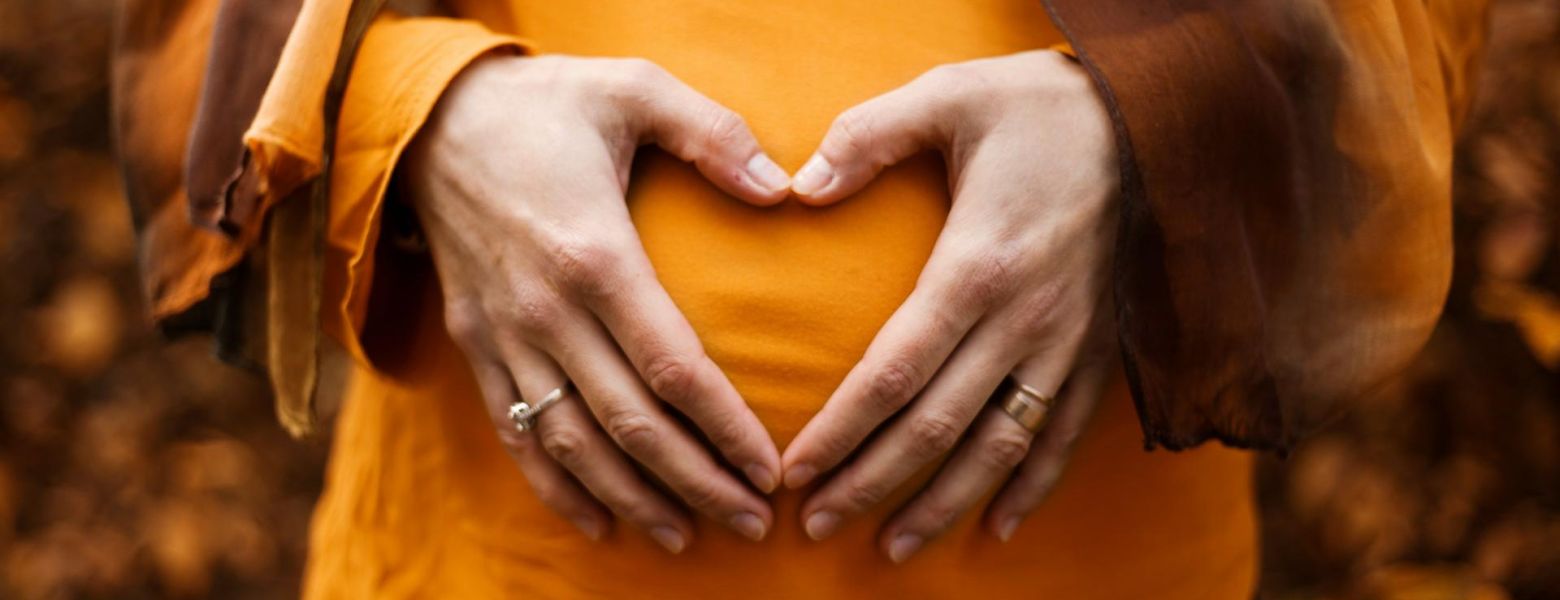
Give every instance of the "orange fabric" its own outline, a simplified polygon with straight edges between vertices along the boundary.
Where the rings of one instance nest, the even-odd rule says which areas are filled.
[[[215,232],[200,229],[190,222],[182,175],[186,141],[197,109],[197,103],[218,3],[213,0],[181,3],[176,11],[155,0],[126,1],[116,15],[120,21],[114,59],[114,136],[117,154],[125,161],[125,187],[136,219],[141,220],[138,256],[150,316],[156,321],[181,313],[209,296],[212,279],[242,260],[246,247]]]
[[[1050,46],[1061,41],[1037,2],[1021,0],[934,0],[909,9],[894,0],[705,3],[692,0],[551,2],[472,0],[450,6],[465,21],[389,18],[374,26],[364,44],[343,109],[329,238],[327,333],[343,341],[361,362],[348,384],[324,496],[316,516],[304,593],[313,598],[477,597],[612,598],[1106,597],[1245,598],[1251,593],[1257,559],[1248,454],[1211,446],[1184,454],[1145,453],[1125,388],[1114,386],[1055,495],[1004,545],[979,528],[973,515],[901,568],[891,565],[877,550],[873,534],[885,511],[860,519],[826,542],[810,543],[800,531],[797,493],[776,494],[777,523],[766,542],[751,543],[707,521],[684,556],[669,556],[641,534],[620,526],[604,543],[593,544],[539,504],[492,434],[467,367],[443,331],[437,292],[424,264],[400,260],[373,273],[378,213],[395,160],[451,77],[477,54],[523,36],[547,53],[645,56],[744,116],[767,150],[789,170],[800,166],[839,111],[895,87],[938,64]],[[792,203],[770,210],[749,208],[721,195],[691,168],[659,152],[647,151],[636,167],[627,202],[662,282],[779,444],[785,445],[817,410],[912,286],[946,215],[949,199],[942,164],[925,155],[886,171],[868,190],[834,209],[814,210]],[[319,56],[333,55],[336,36],[300,25],[248,139],[258,156],[282,152],[306,167],[318,123],[290,117],[314,110],[319,96],[284,82],[311,81]],[[369,328],[389,334],[360,344],[372,284],[377,312]],[[301,19],[328,18],[333,3],[312,1]],[[297,176],[283,160],[272,160],[278,180]]]
[[[335,159],[339,166],[332,181],[330,226],[327,232],[325,303],[322,326],[359,361],[366,361],[357,334],[363,321],[382,198],[386,195],[392,166],[431,111],[445,84],[477,56],[502,48],[517,50],[525,46],[523,40],[491,32],[473,21],[433,18],[407,18],[387,13],[369,30],[354,68],[363,74],[352,78],[343,105]],[[321,105],[331,62],[320,57],[334,56],[346,14],[331,12],[347,3],[310,1],[305,7],[253,125],[244,138],[265,180],[265,204],[272,204],[320,171],[323,120],[320,111],[309,109]]]

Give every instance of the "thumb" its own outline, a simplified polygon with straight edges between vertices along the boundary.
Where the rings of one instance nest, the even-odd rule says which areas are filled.
[[[640,105],[643,111],[644,136],[672,154],[695,165],[705,177],[724,191],[756,206],[771,206],[781,201],[789,194],[790,178],[762,149],[744,120],[734,112],[698,92],[658,67],[655,76],[649,77],[648,94]]]
[[[850,108],[836,118],[814,154],[797,173],[792,184],[792,191],[806,204],[817,206],[832,204],[860,190],[883,169],[930,147],[939,146],[947,137],[935,86],[930,85],[924,76],[909,84]]]

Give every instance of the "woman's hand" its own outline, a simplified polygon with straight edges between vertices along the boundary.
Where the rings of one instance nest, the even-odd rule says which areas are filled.
[[[1108,280],[1116,228],[1117,159],[1109,116],[1084,70],[1059,52],[1037,51],[935,68],[907,85],[848,110],[836,120],[812,159],[796,174],[792,189],[809,205],[832,204],[861,189],[883,168],[926,149],[940,150],[948,165],[953,199],[946,225],[912,294],[887,323],[829,401],[785,450],[785,485],[796,488],[845,463],[803,502],[802,516],[807,533],[816,540],[832,534],[845,519],[879,503],[916,472],[952,449],[953,453],[932,480],[882,527],[880,543],[892,561],[902,561],[950,526],[994,487],[1008,481],[987,510],[986,525],[1004,541],[1050,490],[1114,367]],[[1008,376],[1058,399],[1038,438],[990,400]]]
[[[706,356],[695,333],[656,278],[623,202],[631,160],[640,144],[654,143],[697,166],[718,187],[750,203],[767,206],[787,197],[789,178],[762,151],[741,118],[644,60],[492,56],[477,61],[452,84],[412,150],[404,173],[430,245],[444,293],[446,326],[471,363],[498,434],[543,502],[597,540],[607,533],[612,513],[644,530],[674,554],[688,545],[694,531],[689,516],[636,469],[637,462],[691,507],[753,539],[763,538],[773,519],[767,501],[732,475],[661,403],[681,412],[754,486],[767,493],[778,483],[779,455],[766,431],[718,367]],[[506,412],[520,398],[533,403],[571,380],[577,390],[538,416],[536,433],[517,431]]]

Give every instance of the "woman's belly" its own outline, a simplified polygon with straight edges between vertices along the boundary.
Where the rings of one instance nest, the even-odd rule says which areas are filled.
[[[709,352],[780,441],[789,439],[829,396],[915,282],[940,231],[950,205],[942,159],[928,153],[884,171],[868,189],[831,209],[810,209],[792,201],[771,209],[753,208],[719,192],[690,166],[655,150],[645,150],[636,163],[627,198],[636,227],[660,279],[699,334]],[[903,0],[819,1],[590,0],[573,2],[516,1],[508,14],[494,15],[547,53],[648,57],[688,84],[743,116],[765,150],[792,172],[807,159],[835,117],[845,109],[901,85],[936,65],[1045,47],[1061,41],[1037,0],[937,0],[907,5]],[[471,2],[473,11],[490,10],[497,2]]]
[[[1247,597],[1256,559],[1246,455],[1214,447],[1179,455],[1143,452],[1128,398],[1119,384],[1108,396],[1056,494],[1004,545],[978,527],[978,510],[904,567],[895,567],[876,549],[875,534],[889,510],[915,486],[821,544],[806,539],[799,522],[800,493],[775,494],[775,524],[764,543],[752,543],[704,519],[688,552],[673,558],[624,524],[604,542],[594,545],[539,503],[495,440],[466,367],[443,334],[432,290],[408,367],[393,381],[368,375],[354,379],[337,436],[327,493],[316,519],[309,582],[311,596],[381,591],[391,584],[440,596],[755,598],[946,597]],[[809,209],[792,202],[770,209],[751,208],[719,193],[691,167],[656,151],[644,151],[636,164],[626,201],[657,274],[704,343],[782,448],[821,406],[916,282],[950,207],[941,159],[925,154],[884,172],[868,189],[833,208]],[[840,111],[905,83],[938,64],[1045,47],[1059,41],[1037,0],[698,1],[586,0],[571,2],[466,0],[454,2],[458,13],[531,38],[545,52],[650,58],[695,88],[744,116],[766,150],[788,171],[800,167]]]
[[[693,169],[658,152],[641,160],[630,189],[631,210],[646,250],[662,282],[699,334],[710,356],[720,365],[774,435],[787,440],[815,413],[863,352],[881,325],[910,292],[939,232],[948,206],[940,163],[927,156],[890,171],[865,193],[834,209],[810,209],[793,202],[770,210],[746,207],[710,188]]]

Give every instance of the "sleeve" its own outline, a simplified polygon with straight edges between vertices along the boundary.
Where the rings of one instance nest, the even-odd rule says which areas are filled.
[[[197,227],[189,218],[183,175],[187,143],[195,122],[209,54],[221,54],[210,48],[215,30],[230,29],[231,13],[218,18],[220,0],[128,0],[116,5],[114,45],[112,59],[112,126],[115,149],[136,234],[141,283],[150,313],[165,330],[200,329],[189,322],[211,320],[203,302],[218,275],[242,259],[242,246],[217,232]],[[287,15],[287,1],[278,0],[277,12]]]
[[[311,12],[307,1],[257,116],[244,137],[249,162],[238,176],[228,206],[240,210],[240,238],[259,234],[262,222],[266,229],[266,320],[263,349],[280,420],[295,435],[311,431],[320,416],[333,410],[341,390],[323,383],[342,380],[344,372],[371,363],[361,341],[385,201],[397,163],[453,79],[471,62],[490,52],[522,52],[527,43],[489,30],[475,21],[382,13],[366,30],[351,66],[334,131],[333,154],[323,155],[330,128],[321,109],[334,72],[316,57],[333,55],[352,24]],[[304,189],[310,196],[321,185],[328,212],[320,231],[310,228],[305,209],[313,198],[289,198]],[[345,361],[329,356],[337,348],[345,351]],[[310,242],[323,247],[310,253]]]
[[[1093,77],[1114,119],[1121,162],[1121,220],[1114,279],[1122,353],[1148,447],[1187,448],[1213,438],[1235,446],[1285,451],[1307,433],[1405,367],[1427,338],[1439,314],[1451,277],[1450,166],[1455,125],[1467,104],[1471,68],[1483,35],[1483,0],[1250,0],[1146,0],[1140,1],[1046,0],[1053,19]]]
[[[452,80],[475,59],[490,52],[523,52],[525,41],[491,31],[475,21],[430,17],[409,17],[387,12],[377,18],[363,37],[342,102],[331,171],[328,226],[326,230],[323,330],[357,359],[366,361],[358,339],[366,309],[366,298],[372,276],[374,251],[386,194],[397,163]],[[330,65],[313,57],[333,54],[343,25],[338,21],[314,27],[307,2],[259,111],[243,139],[250,158],[228,205],[244,209],[241,237],[257,235],[262,218],[247,217],[248,212],[262,215],[323,171],[324,124],[320,115]]]
[[[322,370],[367,363],[360,341],[384,201],[397,162],[451,81],[471,62],[490,52],[523,52],[528,44],[469,20],[382,13],[376,0],[303,0],[301,6],[250,0],[131,0],[121,21],[122,40],[116,52],[116,93],[116,129],[133,134],[119,149],[127,176],[156,185],[131,184],[143,274],[154,320],[166,330],[215,332],[219,356],[266,370],[273,386],[280,420],[294,434],[308,433],[330,398],[316,399]],[[331,368],[321,356],[321,332],[353,361]],[[324,220],[316,233],[309,224],[314,190],[322,190]],[[332,133],[327,135],[327,96],[340,103]],[[332,94],[333,78],[346,74],[344,93]],[[278,24],[271,36],[252,29],[264,23]],[[284,11],[282,20],[265,18],[271,8]],[[151,159],[138,155],[143,146],[159,151]],[[170,77],[163,69],[193,61]],[[180,143],[162,149],[169,131]],[[199,63],[207,53],[202,91]]]

